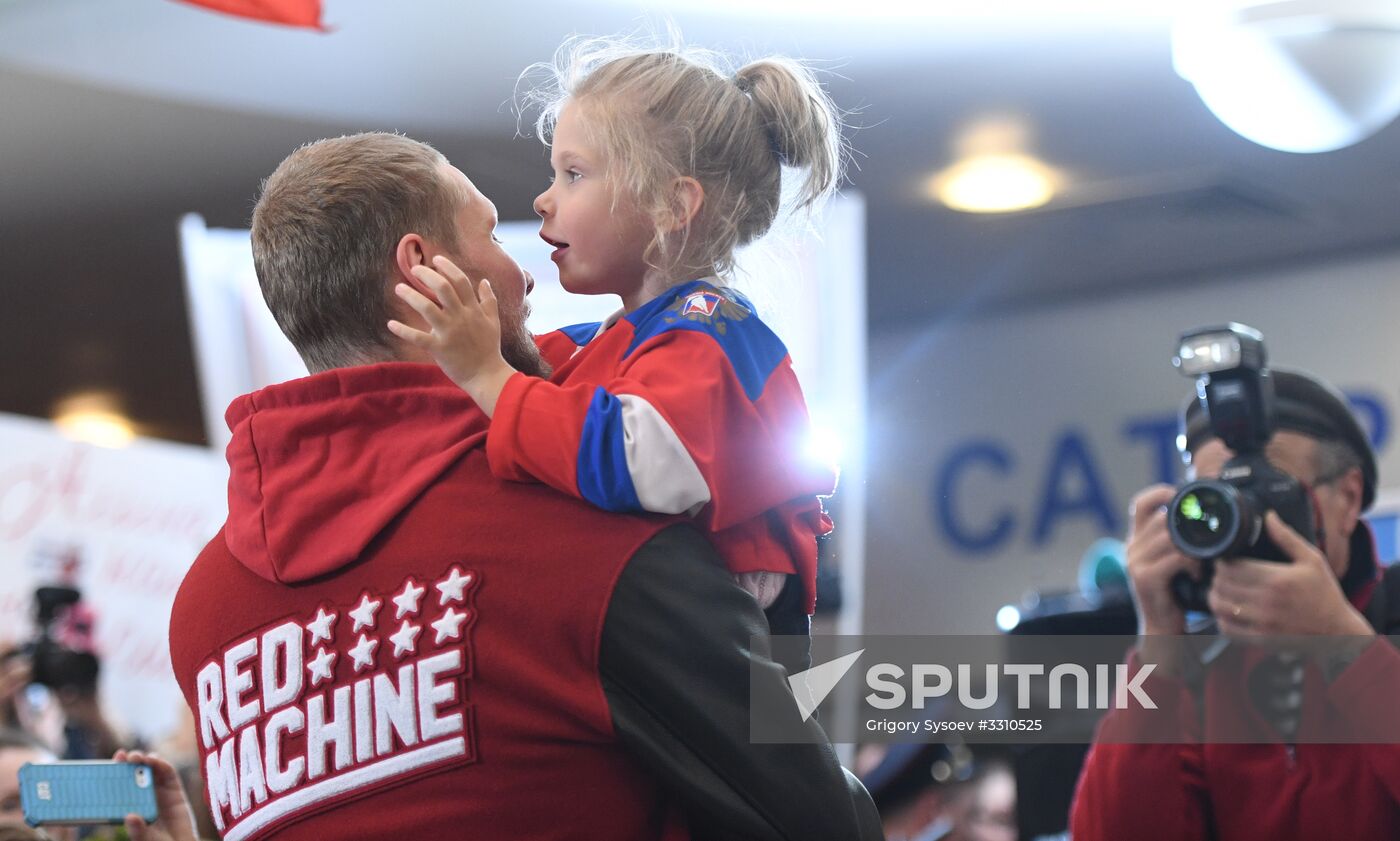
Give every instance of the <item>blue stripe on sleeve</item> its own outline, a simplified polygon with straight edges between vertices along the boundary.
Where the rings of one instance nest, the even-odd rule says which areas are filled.
[[[602,387],[597,387],[585,418],[577,461],[577,484],[584,499],[599,508],[615,512],[638,511],[642,510],[626,460],[621,402]]]

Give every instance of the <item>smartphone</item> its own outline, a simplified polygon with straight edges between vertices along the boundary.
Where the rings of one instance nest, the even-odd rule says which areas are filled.
[[[145,764],[108,761],[63,761],[48,763],[26,763],[20,768],[18,776],[24,820],[31,826],[62,824],[121,824],[127,814],[137,814],[149,823],[154,823],[158,816],[152,770]]]

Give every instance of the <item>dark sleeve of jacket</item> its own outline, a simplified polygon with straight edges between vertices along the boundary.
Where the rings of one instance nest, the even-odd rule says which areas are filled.
[[[816,720],[802,723],[794,701],[790,725],[802,727],[811,743],[757,744],[750,741],[750,679],[763,683],[762,691],[788,693],[785,670],[770,657],[765,617],[752,597],[734,582],[709,544],[695,529],[681,524],[662,531],[635,554],[620,577],[606,616],[600,651],[600,675],[619,739],[685,806],[698,839],[882,840],[878,814],[865,788],[841,766]]]

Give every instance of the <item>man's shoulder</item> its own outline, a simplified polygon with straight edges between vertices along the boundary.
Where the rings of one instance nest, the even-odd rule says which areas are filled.
[[[626,561],[610,599],[608,617],[610,625],[633,627],[653,620],[695,629],[742,621],[745,627],[742,636],[751,633],[766,633],[766,628],[754,624],[743,608],[752,605],[752,597],[736,584],[710,540],[691,523],[676,522],[659,530],[640,545]]]
[[[657,531],[636,549],[629,560],[629,564],[648,566],[674,558],[677,566],[713,566],[723,569],[723,563],[713,546],[700,529],[688,522],[676,521]]]
[[[198,598],[212,568],[219,565],[228,553],[224,530],[222,526],[200,551],[188,568],[174,597],[174,610],[184,609],[194,600]]]
[[[178,587],[172,603],[169,630],[169,642],[171,662],[177,680],[183,689],[187,687],[198,667],[198,660],[213,650],[213,640],[208,634],[223,615],[223,610],[236,595],[230,591],[232,566],[237,566],[227,548],[222,527],[195,558]]]

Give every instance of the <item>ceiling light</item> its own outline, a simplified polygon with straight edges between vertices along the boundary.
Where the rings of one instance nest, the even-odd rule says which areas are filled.
[[[1206,3],[1195,13],[1183,16],[1174,27],[1172,39],[1174,64],[1179,75],[1191,82],[1208,108],[1230,129],[1256,143],[1277,150],[1304,153],[1329,151],[1359,142],[1391,122],[1400,111],[1400,5],[1391,0],[1273,0],[1269,2]]]
[[[120,412],[118,401],[110,394],[103,392],[85,392],[63,399],[55,408],[53,421],[61,433],[70,439],[109,448],[119,448],[130,444],[135,437],[135,429],[131,421]]]
[[[954,163],[931,178],[926,186],[930,197],[955,210],[973,213],[1005,213],[1026,210],[1044,205],[1053,198],[1063,180],[1059,173],[1028,152],[1033,146],[1032,126],[1025,117],[1015,114],[985,114],[965,125],[953,138]]]
[[[934,198],[953,209],[973,213],[1003,213],[1025,210],[1045,205],[1054,196],[1060,179],[1053,169],[1029,155],[999,153],[978,155],[962,159],[933,177],[929,185]]]

